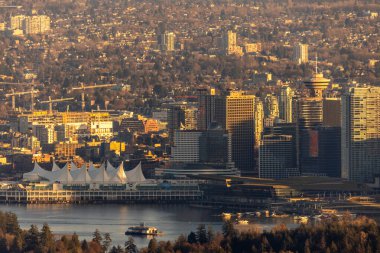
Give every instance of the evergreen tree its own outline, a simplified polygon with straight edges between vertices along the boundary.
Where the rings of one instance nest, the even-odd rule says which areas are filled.
[[[110,253],[124,253],[124,251],[119,244],[117,247],[115,246],[112,247],[110,251]]]
[[[92,241],[97,242],[99,244],[101,244],[103,239],[98,229],[97,228],[93,234],[93,238]]]
[[[197,237],[195,233],[194,232],[190,232],[189,236],[188,234],[188,240],[187,238],[188,243],[192,244],[197,243]]]
[[[104,235],[104,239],[103,242],[102,247],[105,252],[107,252],[111,244],[112,240],[109,233],[105,233]]]
[[[45,223],[42,228],[41,231],[40,235],[41,245],[43,247],[43,251],[46,252],[54,252],[55,250],[55,245],[54,238],[49,226]]]
[[[212,227],[210,226],[208,226],[207,235],[207,240],[208,242],[212,242],[214,239],[215,235]]]
[[[20,229],[18,221],[16,214],[10,212],[6,212],[8,213],[5,213],[5,229],[6,233],[13,234],[18,234],[20,231]]]
[[[10,247],[10,252],[15,253],[20,253],[22,251],[23,245],[23,241],[20,234],[17,234],[13,239],[12,243]]]
[[[125,252],[128,253],[137,253],[138,251],[137,247],[134,243],[134,241],[132,237],[129,237],[127,242],[125,244]]]
[[[197,241],[201,244],[207,243],[208,242],[207,237],[207,233],[206,228],[204,224],[202,224],[198,226],[196,235]]]
[[[34,253],[38,253],[43,251],[42,250],[39,233],[38,229],[36,225],[31,225],[31,227],[28,231],[25,237],[25,250],[28,251],[34,251]]]
[[[232,237],[236,235],[236,230],[234,228],[233,224],[231,220],[227,220],[229,221],[226,221],[223,225],[222,229],[224,237]]]
[[[81,248],[83,252],[87,252],[89,250],[89,246],[86,240],[83,240],[81,246]]]
[[[80,252],[81,248],[81,243],[80,243],[78,235],[75,233],[74,233],[71,238],[71,248],[72,253],[75,253]]]

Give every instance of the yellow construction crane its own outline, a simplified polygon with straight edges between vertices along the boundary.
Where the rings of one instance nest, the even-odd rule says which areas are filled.
[[[82,111],[86,110],[85,109],[85,90],[88,89],[100,88],[111,87],[116,86],[116,84],[101,84],[97,85],[85,86],[82,82],[80,87],[75,87],[71,89],[74,90],[81,90],[81,101]]]
[[[12,109],[14,110],[16,109],[15,96],[27,95],[30,94],[31,96],[31,111],[34,111],[34,94],[38,93],[39,92],[38,90],[34,90],[32,86],[32,90],[31,91],[15,92],[13,88],[12,91],[12,93],[6,94],[4,95],[7,97],[12,97]]]
[[[72,98],[64,98],[56,99],[52,99],[50,95],[49,97],[49,100],[45,101],[40,101],[41,104],[45,104],[48,103],[49,105],[49,111],[51,114],[53,110],[52,107],[53,103],[62,102],[74,100],[74,98],[70,97]]]

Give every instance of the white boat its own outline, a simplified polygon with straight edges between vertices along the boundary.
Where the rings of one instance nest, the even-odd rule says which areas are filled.
[[[238,220],[238,224],[242,225],[246,225],[249,224],[249,221],[247,220]]]
[[[125,235],[158,235],[162,233],[155,227],[145,226],[145,224],[143,223],[139,224],[141,225],[129,227],[127,231],[126,230]]]

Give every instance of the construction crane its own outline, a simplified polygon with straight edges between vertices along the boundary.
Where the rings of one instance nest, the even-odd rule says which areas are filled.
[[[51,114],[53,110],[52,107],[53,103],[59,102],[70,101],[75,99],[73,98],[64,98],[56,99],[52,99],[50,95],[49,98],[49,100],[45,101],[40,101],[41,104],[45,104],[48,103],[49,105],[49,111]]]
[[[26,83],[20,82],[22,83],[16,82],[8,82],[2,81],[1,80],[0,85],[14,85],[18,86],[16,85],[25,86],[38,85],[42,85],[41,84],[31,83]]]
[[[30,94],[31,96],[31,111],[34,111],[34,94],[38,93],[40,91],[32,89],[31,91],[15,92],[13,88],[12,91],[12,93],[6,94],[4,95],[7,97],[12,97],[12,109],[14,110],[16,109],[15,96],[19,95],[18,96]]]
[[[71,89],[74,90],[81,90],[81,103],[82,111],[86,110],[85,109],[85,90],[88,89],[100,88],[111,87],[116,86],[116,84],[103,84],[97,85],[85,86],[82,82],[80,87],[75,87]]]

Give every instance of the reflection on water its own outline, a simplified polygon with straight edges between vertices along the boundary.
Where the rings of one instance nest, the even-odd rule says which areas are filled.
[[[191,231],[195,231],[199,224],[204,224],[212,227],[214,231],[220,231],[223,223],[222,218],[219,213],[214,213],[210,210],[190,207],[186,205],[141,205],[137,204],[131,205],[110,204],[96,205],[47,204],[15,205],[10,205],[0,204],[0,211],[10,211],[16,213],[19,219],[20,224],[23,229],[28,229],[31,224],[36,224],[40,229],[44,223],[48,223],[54,233],[60,235],[76,233],[83,239],[88,239],[92,238],[92,233],[97,229],[103,233],[110,232],[114,245],[123,245],[127,238],[124,234],[128,227],[137,225],[143,221],[146,225],[156,227],[164,233],[156,238],[159,240],[174,240],[181,234],[187,235]],[[291,220],[259,218],[252,221],[259,227],[264,230],[269,230],[275,225],[280,224],[285,222],[288,226],[293,227]],[[146,247],[151,238],[145,237],[134,237],[135,242],[138,247]]]

